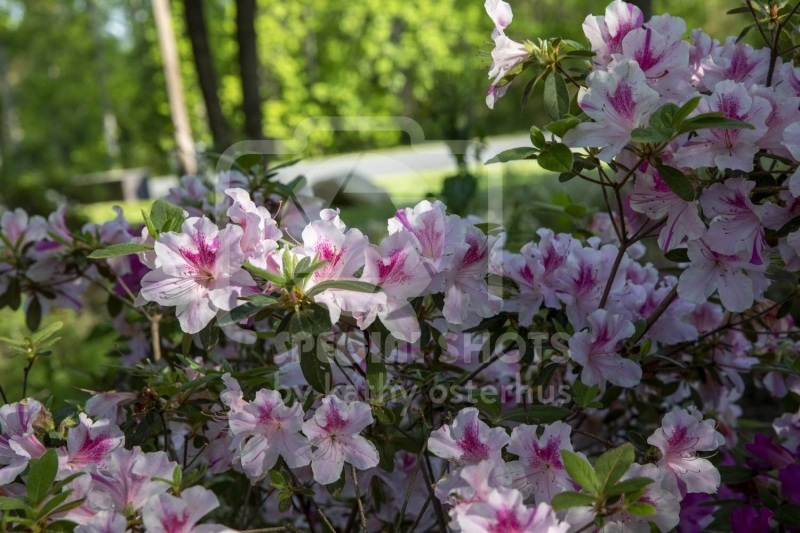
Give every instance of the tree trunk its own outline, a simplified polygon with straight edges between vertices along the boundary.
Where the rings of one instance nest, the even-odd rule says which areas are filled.
[[[184,14],[187,34],[191,42],[195,65],[201,90],[203,95],[209,127],[211,131],[215,147],[219,152],[223,151],[231,144],[230,129],[222,110],[218,93],[218,86],[217,75],[209,47],[207,30],[203,7],[203,0],[184,0]]]
[[[256,6],[256,0],[236,0],[236,11],[237,37],[239,49],[239,61],[243,98],[243,107],[245,118],[245,132],[249,140],[258,140],[263,139],[261,100],[259,93],[258,71],[259,65],[255,28]]]
[[[651,18],[652,14],[652,0],[628,0],[633,4],[640,8],[642,11],[644,16],[644,20],[647,21]]]
[[[179,158],[183,172],[190,174],[197,174],[198,168],[193,139],[183,92],[177,48],[172,21],[169,0],[152,0],[152,5],[160,47],[167,88],[167,92]]]

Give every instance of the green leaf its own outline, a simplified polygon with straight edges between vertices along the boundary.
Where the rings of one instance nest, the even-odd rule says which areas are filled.
[[[602,455],[595,464],[595,469],[599,483],[598,488],[604,494],[628,471],[635,458],[635,453],[633,447],[629,442],[620,447],[610,450]]]
[[[521,147],[519,148],[515,148],[503,151],[486,161],[484,165],[530,159],[538,153],[537,149],[529,147]]]
[[[788,504],[778,508],[775,514],[775,519],[782,524],[796,527],[800,527],[800,506]]]
[[[286,488],[288,485],[285,478],[282,473],[276,470],[270,470],[268,473],[270,479],[271,485],[276,488],[281,489]]]
[[[263,160],[263,154],[247,154],[237,157],[236,163],[243,168],[248,170],[253,167],[260,164]]]
[[[649,128],[659,130],[663,133],[669,132],[671,136],[672,130],[676,123],[676,119],[675,118],[679,110],[678,106],[672,103],[668,103],[663,105],[653,113],[649,121]]]
[[[41,322],[42,312],[41,304],[38,297],[32,297],[26,313],[26,326],[31,331],[35,331],[38,329]]]
[[[534,76],[528,81],[523,92],[523,96],[521,100],[521,113],[524,112],[526,106],[535,88],[541,80],[546,72],[546,70],[541,70]]]
[[[595,493],[599,493],[598,486],[598,479],[595,471],[586,459],[568,450],[562,450],[561,453],[565,468],[572,479],[582,487],[587,490]]]
[[[662,179],[673,192],[682,199],[686,201],[693,201],[695,198],[695,190],[691,181],[679,170],[673,167],[665,165],[658,165],[656,168]]]
[[[158,232],[164,231],[171,218],[179,218],[183,221],[183,209],[173,205],[160,198],[153,203],[149,216],[151,223]]]
[[[650,128],[635,128],[631,133],[631,141],[639,143],[652,143],[654,144],[670,142],[671,136],[667,133]]]
[[[552,499],[551,505],[556,512],[566,510],[573,507],[590,506],[594,504],[596,500],[595,496],[585,493],[573,491],[567,491],[555,495]]]
[[[249,272],[261,278],[277,284],[281,285],[285,284],[287,280],[280,276],[271,273],[265,270],[255,266],[248,263],[244,263],[241,267]]]
[[[665,258],[673,262],[680,263],[686,263],[690,261],[688,256],[688,252],[686,248],[677,248],[665,253]]]
[[[653,479],[644,477],[634,477],[622,481],[618,483],[605,492],[604,496],[608,497],[639,491],[654,481]]]
[[[217,345],[219,338],[219,328],[215,320],[213,320],[208,325],[199,332],[199,337],[203,348],[209,353]]]
[[[155,239],[159,236],[159,230],[155,226],[151,219],[149,214],[142,208],[141,213],[145,222],[145,224],[148,230],[148,234]]]
[[[58,459],[54,449],[50,449],[37,460],[31,462],[31,466],[27,481],[27,492],[28,498],[32,506],[38,506],[45,498],[56,477],[58,469]]]
[[[568,113],[570,96],[566,83],[560,73],[551,71],[546,77],[544,91],[544,105],[547,113],[551,120],[558,120]]]
[[[222,327],[234,324],[252,316],[265,309],[277,305],[278,301],[276,298],[260,294],[249,298],[246,303],[235,308],[218,319],[218,325]]]
[[[684,104],[675,114],[673,118],[673,126],[679,126],[697,107],[702,99],[700,96],[698,96],[691,99]]]
[[[717,467],[720,474],[721,483],[732,484],[741,483],[757,477],[757,472],[748,468],[732,465],[721,465]]]
[[[509,411],[502,416],[501,420],[524,423],[543,424],[547,424],[564,419],[572,413],[572,411],[564,407],[552,405],[536,405],[527,407],[518,407]]]
[[[384,363],[381,359],[379,355],[369,352],[367,355],[366,376],[370,389],[374,395],[378,395],[384,390],[387,380],[387,371]]]
[[[341,477],[335,482],[324,486],[334,498],[338,498],[344,488],[345,484],[345,472],[343,469]]]
[[[574,117],[570,116],[553,122],[545,126],[546,129],[558,137],[563,138],[568,131],[580,124],[580,120]]]
[[[589,58],[593,57],[597,54],[590,50],[578,49],[580,50],[572,50],[567,52],[566,54],[568,57],[572,57]]]
[[[24,510],[29,508],[27,504],[22,500],[17,498],[5,497],[0,497],[0,511]]]
[[[544,147],[546,143],[545,137],[542,131],[536,126],[532,126],[530,129],[530,138],[532,143],[535,147],[540,149]]]
[[[800,216],[798,216],[793,218],[787,222],[776,232],[775,236],[779,238],[784,237],[800,229]]]
[[[642,516],[647,516],[656,514],[656,508],[652,505],[647,503],[641,502],[637,502],[628,506],[627,510],[633,515]]]
[[[573,162],[573,152],[565,145],[560,143],[556,143],[545,148],[539,155],[537,162],[541,168],[555,172],[562,173],[571,171]]]
[[[331,329],[330,315],[327,309],[317,304],[312,303],[305,306],[293,315],[289,325],[291,332],[295,334],[304,333],[314,336],[330,331]]]
[[[322,267],[328,262],[327,260],[317,261],[312,261],[312,257],[304,257],[298,263],[294,271],[295,278],[299,278],[306,277]]]
[[[123,244],[117,244],[111,245],[104,249],[93,251],[88,257],[92,259],[103,259],[129,255],[137,253],[150,251],[154,249],[152,246],[134,243],[127,243]]]
[[[355,280],[327,280],[319,283],[313,286],[306,294],[306,296],[311,297],[324,291],[330,289],[334,289],[368,293],[376,293],[380,291],[380,287],[369,283]]]
[[[50,324],[40,331],[39,331],[31,336],[31,341],[35,344],[39,344],[50,337],[57,332],[63,327],[64,323],[60,321],[58,321]]]
[[[747,129],[751,130],[755,127],[747,123],[721,116],[716,113],[706,113],[694,117],[684,122],[678,132],[681,133],[703,129]]]
[[[64,491],[51,497],[43,506],[37,514],[37,519],[40,519],[46,517],[52,513],[54,509],[62,505],[65,500],[75,491],[71,489],[70,490]]]

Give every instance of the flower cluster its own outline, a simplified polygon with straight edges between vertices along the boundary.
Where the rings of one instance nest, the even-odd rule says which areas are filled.
[[[492,162],[531,158],[564,181],[579,180],[596,188],[606,206],[598,212],[572,208],[573,232],[540,228],[514,249],[501,225],[455,215],[436,199],[397,209],[378,241],[345,224],[346,213],[325,205],[297,180],[288,186],[259,164],[215,176],[215,185],[192,175],[151,207],[141,227],[132,227],[121,214],[104,224],[69,230],[63,207],[46,219],[16,209],[0,217],[0,306],[25,309],[30,336],[0,340],[5,349],[27,361],[21,401],[11,402],[0,387],[0,531],[150,532],[231,531],[238,529],[514,532],[764,531],[800,527],[800,462],[800,339],[792,314],[800,265],[800,73],[777,37],[758,50],[739,39],[715,40],[678,19],[665,14],[646,21],[638,7],[615,0],[602,16],[588,16],[583,26],[589,47],[562,39],[516,42],[509,37],[513,9],[503,0],[486,0],[485,8],[494,26],[489,107],[528,69],[536,70],[531,87],[544,80],[544,107],[553,122],[531,130],[531,145],[500,154]],[[91,392],[83,403],[52,412],[45,396],[27,393],[27,372],[54,347],[61,324],[46,316],[52,308],[79,308],[89,285],[105,289],[122,353],[118,392]],[[753,9],[759,33],[781,35],[799,9]],[[775,418],[772,436],[760,420],[768,410]]]

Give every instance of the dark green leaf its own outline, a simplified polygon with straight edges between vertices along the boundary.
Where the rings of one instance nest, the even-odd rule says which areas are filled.
[[[751,130],[755,127],[747,123],[732,119],[723,116],[719,116],[715,113],[708,113],[696,116],[684,122],[679,131],[681,133],[703,129],[747,129]]]
[[[665,258],[671,261],[678,263],[686,263],[690,261],[688,256],[688,252],[686,248],[677,248],[665,253]]]
[[[547,76],[545,81],[544,96],[544,103],[546,111],[551,120],[558,120],[568,113],[570,96],[566,83],[560,73],[551,71]]]
[[[285,478],[282,473],[276,470],[270,470],[268,473],[270,480],[271,486],[281,489],[287,487],[288,485]]]
[[[334,498],[338,498],[344,488],[346,476],[345,477],[345,472],[343,469],[341,476],[336,482],[326,485],[325,486],[328,491]]]
[[[503,415],[500,419],[514,422],[538,424],[547,424],[564,419],[572,413],[572,411],[564,407],[552,405],[536,405],[534,406],[514,408]]]
[[[208,352],[212,351],[217,344],[219,339],[219,328],[215,320],[212,320],[207,326],[200,331],[199,336],[203,348]]]
[[[596,500],[595,496],[589,494],[573,491],[567,491],[555,495],[552,499],[551,505],[556,512],[566,510],[573,507],[590,506],[594,504]]]
[[[649,121],[649,127],[652,129],[659,130],[663,133],[671,132],[676,123],[676,115],[678,114],[679,110],[678,106],[672,103],[668,103],[663,105],[653,113]]]
[[[539,155],[537,162],[541,168],[555,172],[561,173],[570,172],[573,164],[573,152],[565,145],[560,143],[556,143],[545,148]]]
[[[326,308],[316,304],[309,304],[292,315],[289,327],[293,334],[305,333],[314,336],[330,331],[331,329],[330,315]]]
[[[595,465],[595,469],[598,480],[598,488],[604,494],[628,471],[635,458],[635,453],[633,447],[629,442],[620,447],[610,450],[602,455],[597,461]]]
[[[249,298],[246,303],[235,308],[218,319],[218,325],[222,327],[235,324],[258,313],[264,309],[274,306],[278,303],[278,299],[268,296],[259,294]]]
[[[775,235],[779,238],[784,237],[800,229],[800,216],[798,216],[793,218],[787,222],[777,231]]]
[[[300,351],[300,366],[304,377],[310,386],[316,391],[320,393],[327,393],[331,385],[331,368],[326,355],[323,351],[314,349]]]
[[[695,110],[701,101],[703,97],[698,96],[691,99],[684,104],[675,114],[673,121],[673,125],[677,127]]]
[[[102,259],[123,256],[143,252],[152,251],[153,247],[148,245],[133,243],[128,243],[124,244],[117,244],[111,245],[104,249],[93,251],[88,257],[92,259]]]
[[[41,304],[38,296],[33,296],[31,299],[26,312],[26,326],[31,331],[35,331],[38,329],[41,322],[42,312]]]
[[[634,492],[642,489],[653,482],[653,479],[642,477],[634,477],[621,481],[606,491],[604,495],[607,497]]]
[[[745,482],[756,477],[757,476],[757,472],[748,468],[732,465],[721,465],[717,467],[720,474],[721,483],[728,483],[732,484]]]
[[[662,179],[673,192],[682,199],[686,201],[693,201],[695,198],[695,190],[691,181],[679,170],[673,167],[665,165],[660,165],[656,167]]]
[[[286,284],[286,280],[282,277],[269,272],[263,269],[257,267],[248,263],[244,263],[241,267],[249,272],[259,277],[280,285]]]
[[[55,479],[58,471],[58,459],[54,449],[50,449],[38,459],[31,462],[31,466],[26,485],[27,493],[31,505],[37,506],[43,501]]]
[[[485,164],[503,163],[513,161],[531,159],[538,153],[537,149],[530,147],[522,147],[506,150],[500,153],[486,161]]]
[[[800,527],[800,506],[788,504],[778,508],[775,514],[775,519],[782,524],[795,527]]]
[[[655,144],[668,142],[671,140],[671,136],[667,133],[657,130],[649,128],[635,128],[631,133],[631,141],[639,143],[651,143]]]

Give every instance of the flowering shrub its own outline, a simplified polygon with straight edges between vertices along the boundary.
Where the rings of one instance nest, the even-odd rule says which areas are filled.
[[[519,43],[506,36],[512,8],[501,0],[485,1],[495,27],[488,106],[494,106],[516,76],[535,70],[524,97],[543,79],[545,108],[554,122],[531,130],[532,146],[502,152],[491,162],[532,159],[564,180],[582,179],[602,192],[608,210],[592,214],[572,209],[580,223],[570,235],[543,228],[518,252],[506,249],[502,227],[450,214],[439,200],[401,209],[388,222],[388,237],[376,245],[305,191],[282,184],[258,163],[218,176],[214,188],[193,176],[145,213],[145,227],[133,229],[123,217],[70,232],[61,208],[46,220],[17,209],[0,218],[0,302],[13,309],[25,308],[30,337],[0,340],[26,361],[22,399],[5,397],[0,413],[0,526],[3,531],[149,532],[234,531],[434,531],[559,533],[589,531],[786,531],[800,529],[800,388],[797,331],[792,320],[800,258],[800,76],[786,43],[798,5],[746,6],[768,48],[756,50],[734,37],[722,44],[696,29],[686,42],[684,21],[664,14],[645,22],[638,8],[618,0],[583,24],[590,46],[558,39]],[[94,393],[78,408],[51,414],[47,399],[27,392],[28,371],[53,346],[62,323],[39,327],[50,308],[78,308],[90,284],[106,290],[115,327],[124,340],[125,390]]]

